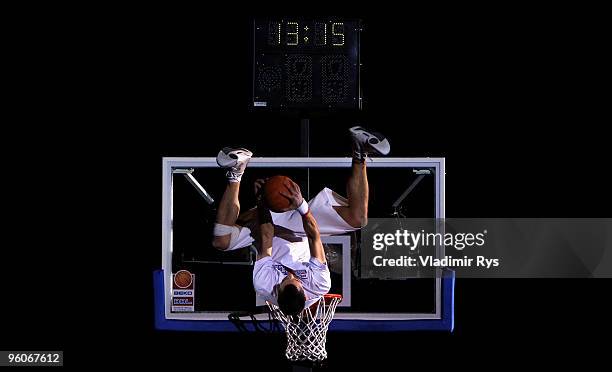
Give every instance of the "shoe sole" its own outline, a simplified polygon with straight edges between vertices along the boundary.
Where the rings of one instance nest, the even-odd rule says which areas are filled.
[[[387,155],[390,151],[390,147],[388,141],[385,137],[378,133],[365,130],[363,127],[358,126],[348,129],[355,137],[363,133],[368,137],[367,141],[370,146],[381,155]],[[384,139],[381,141],[379,137]],[[381,144],[383,146],[375,146]]]
[[[220,167],[227,168],[235,166],[238,162],[238,155],[229,153],[236,150],[240,150],[245,152],[249,154],[249,160],[252,155],[253,154],[249,151],[245,149],[240,148],[236,149],[225,147],[219,153],[216,159],[217,163]],[[228,157],[225,159],[220,159],[220,158],[221,153]],[[220,160],[226,160],[227,158],[227,162],[220,162]]]

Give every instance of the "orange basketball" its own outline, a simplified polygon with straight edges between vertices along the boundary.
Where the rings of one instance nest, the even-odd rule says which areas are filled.
[[[185,288],[189,287],[192,283],[192,276],[190,272],[186,270],[180,270],[175,274],[174,281],[177,287],[181,288]]]
[[[288,189],[286,185],[290,184],[292,181],[289,177],[279,175],[269,178],[266,182],[264,186],[263,194],[266,204],[271,211],[276,212],[282,212],[288,209],[290,205],[289,199],[280,194],[281,191],[287,193]]]

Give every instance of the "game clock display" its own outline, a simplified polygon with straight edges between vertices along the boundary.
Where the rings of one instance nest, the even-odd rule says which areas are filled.
[[[283,19],[255,19],[253,25],[254,44],[253,77],[253,107],[257,109],[295,109],[303,111],[336,109],[361,109],[361,99],[359,82],[360,68],[359,56],[361,24],[359,20],[340,19],[336,18],[320,19],[287,18]]]

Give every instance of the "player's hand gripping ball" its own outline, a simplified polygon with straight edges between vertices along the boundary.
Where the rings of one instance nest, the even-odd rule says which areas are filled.
[[[303,199],[299,186],[289,178],[285,176],[275,176],[266,180],[263,192],[264,200],[269,209],[274,212],[280,213],[296,209],[302,203]]]

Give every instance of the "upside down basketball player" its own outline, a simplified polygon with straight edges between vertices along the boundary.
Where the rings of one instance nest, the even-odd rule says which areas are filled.
[[[212,245],[222,251],[238,249],[253,244],[257,247],[258,254],[253,273],[253,283],[256,293],[268,301],[277,305],[286,315],[294,315],[313,304],[331,289],[331,278],[320,236],[340,234],[360,229],[367,223],[369,190],[366,168],[366,157],[370,155],[387,155],[391,149],[388,140],[383,136],[360,127],[354,127],[349,130],[353,141],[352,172],[347,185],[347,199],[326,187],[309,202],[303,199],[299,186],[290,180],[286,184],[286,189],[280,193],[289,201],[289,206],[279,213],[271,212],[262,198],[258,198],[257,207],[241,214],[238,198],[241,178],[253,153],[243,148],[225,148],[218,153],[217,160],[218,165],[227,169],[226,175],[228,183],[218,209]],[[257,180],[255,187],[258,193],[265,181]]]

